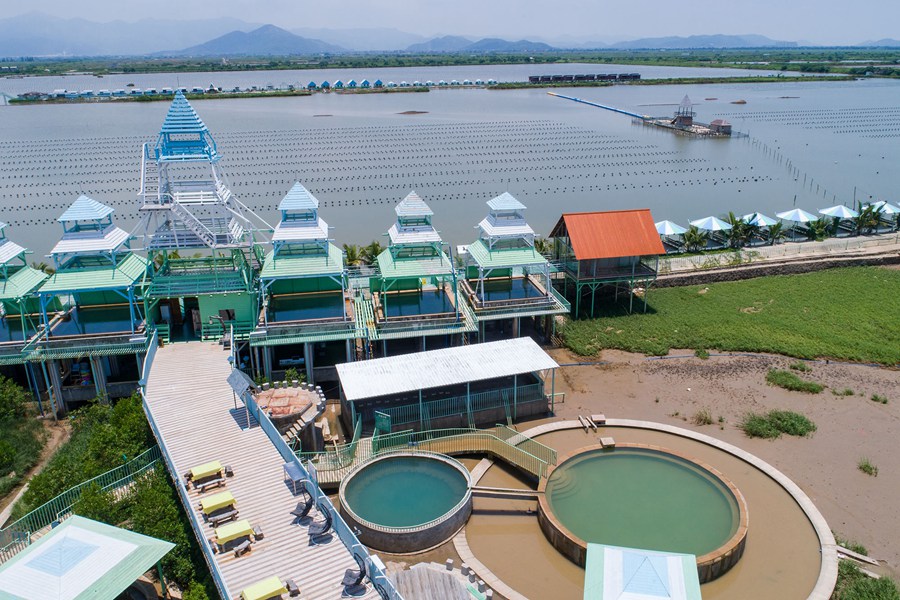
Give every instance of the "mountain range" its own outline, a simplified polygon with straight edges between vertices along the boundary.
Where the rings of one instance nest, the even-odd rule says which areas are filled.
[[[37,12],[0,19],[0,57],[119,56],[165,55],[172,56],[216,56],[337,53],[348,52],[470,52],[474,53],[511,52],[539,53],[559,49],[675,49],[796,47],[798,42],[774,40],[760,35],[704,35],[645,38],[618,41],[611,43],[564,35],[554,38],[541,36],[515,41],[492,37],[479,39],[468,36],[450,35],[428,37],[391,28],[364,28],[348,29],[302,28],[289,31],[276,26],[227,18],[180,21],[161,19],[146,19],[134,22],[116,21],[101,23],[78,18],[65,19]],[[900,40],[884,39],[857,44],[866,47],[900,47]]]

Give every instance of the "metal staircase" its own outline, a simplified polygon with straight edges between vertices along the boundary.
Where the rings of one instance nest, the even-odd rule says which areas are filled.
[[[217,236],[197,217],[178,202],[174,200],[169,206],[172,214],[206,245],[211,248],[217,246]]]

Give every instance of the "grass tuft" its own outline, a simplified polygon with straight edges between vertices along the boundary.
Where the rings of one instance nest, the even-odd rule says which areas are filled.
[[[770,369],[766,376],[766,380],[770,385],[774,385],[791,391],[795,391],[813,394],[818,394],[824,389],[823,385],[813,382],[803,380],[791,371],[780,370],[776,369]]]
[[[858,465],[858,469],[864,473],[877,478],[879,470],[868,458],[864,457],[859,460]]]
[[[695,356],[701,359],[705,360],[709,359],[710,355],[708,351],[707,350],[702,348],[699,348],[695,350]]]
[[[801,372],[809,372],[813,369],[810,366],[803,362],[798,361],[793,363],[789,366],[790,369]]]
[[[694,425],[702,426],[706,425],[710,425],[714,422],[710,410],[707,408],[702,408],[694,414],[691,420]]]
[[[888,399],[884,396],[882,396],[878,394],[873,394],[870,399],[874,402],[887,405],[886,404],[888,403]]]
[[[837,583],[830,600],[900,600],[900,593],[895,582],[886,576],[876,580],[867,575],[854,563],[848,560],[841,560],[839,563]]]
[[[846,388],[842,390],[832,389],[832,394],[836,396],[842,396],[846,397],[855,395],[855,393],[851,388]]]
[[[816,425],[805,416],[796,412],[777,410],[773,410],[765,414],[747,413],[739,426],[750,437],[756,437],[768,439],[775,439],[784,434],[800,437],[804,437],[816,431]]]

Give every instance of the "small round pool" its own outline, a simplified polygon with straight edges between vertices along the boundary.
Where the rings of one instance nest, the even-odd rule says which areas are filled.
[[[710,580],[724,573],[741,557],[747,525],[747,514],[742,495],[721,473],[677,453],[659,447],[636,445],[619,445],[613,450],[590,447],[564,457],[542,482],[539,514],[542,528],[553,544],[568,557],[583,566],[587,542],[652,550],[693,554],[697,556],[702,581]],[[703,566],[710,564],[705,577]]]
[[[429,548],[445,541],[463,526],[471,511],[470,477],[466,468],[457,461],[439,454],[424,452],[401,452],[384,455],[356,467],[343,480],[340,487],[341,510],[346,520],[359,529],[361,542],[383,551],[397,553],[414,552]]]

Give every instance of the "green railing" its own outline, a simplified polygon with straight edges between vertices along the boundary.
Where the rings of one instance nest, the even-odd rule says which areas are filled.
[[[76,504],[85,488],[90,485],[97,485],[101,491],[112,491],[130,484],[139,476],[154,467],[162,457],[159,446],[153,447],[126,463],[69,489],[25,515],[0,531],[0,562],[7,560],[30,543],[32,535],[71,514],[72,507]]]
[[[544,398],[542,382],[511,388],[504,388],[474,393],[467,396],[458,396],[426,401],[402,406],[377,409],[381,412],[390,415],[392,425],[420,424],[425,430],[431,420],[458,417],[460,421],[470,425],[476,422],[476,413],[499,409],[503,409],[508,420],[517,418],[517,409],[519,404],[537,401]]]
[[[362,427],[362,423],[361,419],[357,419],[353,436],[351,442],[339,445],[333,450],[322,452],[295,452],[295,454],[301,461],[310,462],[320,471],[330,471],[339,470],[353,465],[361,437]]]
[[[481,430],[468,428],[456,428],[421,431],[410,430],[386,434],[380,434],[338,447],[336,451],[317,453],[297,453],[299,459],[312,462],[316,467],[320,484],[337,484],[356,466],[384,453],[400,450],[435,452],[448,455],[471,454],[489,454],[538,478],[544,475],[548,466],[556,462],[556,451],[512,430],[501,426],[494,429]],[[345,459],[350,456],[354,457],[349,461]]]

